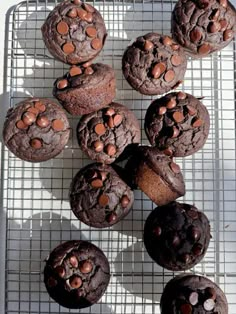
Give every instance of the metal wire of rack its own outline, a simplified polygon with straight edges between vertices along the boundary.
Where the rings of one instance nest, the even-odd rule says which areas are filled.
[[[92,229],[78,221],[71,212],[68,203],[68,190],[72,177],[81,167],[90,162],[81,152],[77,143],[74,131],[79,118],[69,117],[73,132],[66,149],[55,159],[38,164],[33,164],[21,161],[15,157],[5,149],[1,176],[3,183],[3,219],[6,219],[5,286],[4,309],[7,314],[20,313],[84,313],[149,314],[160,313],[159,302],[164,286],[175,274],[159,267],[153,263],[145,251],[142,240],[142,233],[144,221],[155,205],[140,191],[135,191],[135,203],[132,211],[123,221],[111,228],[103,230]],[[190,203],[194,203],[207,214],[210,219],[213,237],[206,258],[191,271],[207,276],[218,283],[225,292],[229,303],[229,314],[236,314],[236,186],[236,164],[235,103],[236,90],[235,81],[235,41],[222,51],[202,60],[190,60],[182,89],[196,96],[205,96],[204,103],[208,108],[211,116],[211,126],[210,135],[204,149],[192,156],[177,160],[182,167],[185,177],[187,192],[183,200]],[[36,1],[24,1],[12,9],[9,15],[7,39],[8,43],[6,79],[11,107],[28,96],[45,97],[52,97],[52,85],[55,79],[66,71],[67,66],[54,60],[45,48],[41,36],[40,27],[48,14],[56,5],[58,1]],[[49,298],[43,283],[44,260],[51,250],[61,242],[70,239],[87,239],[99,246],[106,254],[111,264],[112,276],[107,292],[98,304],[80,311],[68,310],[59,306]],[[116,70],[117,86],[117,100],[131,108],[142,124],[146,109],[150,103],[151,97],[143,96],[132,90],[122,76],[121,67],[121,57],[125,48],[133,38],[153,30],[162,33],[169,34],[171,12],[175,3],[168,0],[136,0],[104,1],[93,0],[93,5],[103,14],[108,30],[109,36],[104,49],[98,60],[111,65]],[[142,127],[142,143],[147,143],[145,135]]]

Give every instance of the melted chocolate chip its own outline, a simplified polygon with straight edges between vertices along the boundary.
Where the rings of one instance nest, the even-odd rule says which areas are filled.
[[[110,156],[114,156],[115,155],[117,151],[116,146],[112,144],[108,144],[105,148],[106,153]]]
[[[103,151],[104,145],[102,141],[97,140],[97,141],[94,142],[93,145],[95,151],[98,152],[99,152]]]
[[[70,285],[72,288],[77,289],[81,287],[82,285],[82,280],[79,276],[75,275],[73,276],[69,279]]]
[[[198,302],[199,297],[197,292],[192,292],[189,296],[189,301],[191,305],[195,306]]]
[[[107,216],[107,221],[110,223],[115,222],[117,220],[117,216],[116,213],[111,213],[111,214]]]
[[[109,196],[105,194],[104,194],[100,195],[100,196],[98,200],[99,205],[102,207],[104,207],[108,205],[109,203]]]
[[[128,197],[125,195],[121,198],[121,205],[124,209],[125,208],[129,205],[130,201]]]
[[[36,120],[36,118],[35,114],[34,114],[30,112],[25,112],[23,115],[23,116],[22,120],[24,124],[30,126],[28,125],[32,125]]]
[[[91,272],[93,268],[93,267],[92,263],[88,260],[84,260],[86,261],[81,262],[79,267],[81,272],[84,274],[87,274]]]
[[[168,109],[174,109],[172,108],[176,107],[176,100],[173,98],[171,98],[168,102],[166,106]]]
[[[152,42],[148,40],[146,40],[144,46],[144,50],[148,51],[152,49],[153,49],[154,46]]]
[[[64,35],[68,34],[69,30],[69,27],[67,23],[63,21],[62,21],[58,23],[57,26],[57,30],[59,34]]]
[[[175,72],[173,70],[169,70],[165,73],[164,78],[166,82],[171,82],[175,77]]]
[[[52,127],[54,131],[58,132],[64,130],[64,122],[62,120],[56,119],[52,121]]]
[[[162,231],[161,227],[159,226],[158,226],[153,230],[153,234],[154,232],[156,236],[159,237],[161,235]]]
[[[98,179],[95,179],[91,181],[91,186],[95,188],[99,188],[103,187],[103,183],[102,180]]]
[[[64,44],[62,48],[62,50],[63,50],[65,54],[70,54],[74,52],[75,51],[75,47],[73,43],[74,42],[68,42]]]
[[[103,125],[105,124],[100,123],[95,126],[95,131],[98,135],[102,135],[105,134],[106,130],[105,126]]]
[[[56,274],[60,277],[63,278],[65,275],[65,270],[63,266],[57,266],[55,269]]]
[[[22,120],[20,120],[16,123],[16,127],[19,129],[23,129],[21,130],[26,129],[28,128],[28,124],[27,126]]]
[[[76,257],[75,256],[71,256],[69,259],[69,261],[72,267],[77,268],[78,266],[78,261]]]
[[[92,37],[96,37],[97,33],[97,31],[95,27],[92,27],[90,26],[86,28],[86,33],[89,37],[94,38]]]
[[[36,138],[35,138],[31,140],[30,141],[30,146],[35,149],[40,149],[42,146],[42,141],[40,139]]]
[[[37,118],[36,124],[41,128],[45,128],[49,126],[50,122],[48,118],[46,117],[48,116],[41,116]]]

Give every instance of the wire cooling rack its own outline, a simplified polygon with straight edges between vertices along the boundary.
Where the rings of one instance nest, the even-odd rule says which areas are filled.
[[[90,162],[81,152],[77,144],[75,133],[78,118],[69,117],[73,132],[67,147],[57,158],[37,165],[21,161],[15,157],[5,149],[3,153],[2,181],[3,203],[2,221],[6,221],[6,231],[5,270],[1,271],[1,278],[5,277],[5,296],[1,305],[8,314],[44,313],[139,314],[160,314],[159,303],[163,287],[175,274],[159,267],[153,263],[145,251],[142,240],[142,233],[144,221],[155,205],[140,191],[135,191],[135,201],[133,210],[123,221],[111,228],[103,230],[97,230],[80,223],[70,211],[68,200],[68,189],[72,178],[81,167]],[[202,60],[189,60],[188,68],[182,89],[196,96],[205,96],[204,103],[208,108],[211,118],[210,136],[203,150],[190,157],[177,160],[183,168],[187,192],[183,200],[190,203],[194,203],[207,214],[211,222],[213,236],[205,259],[191,271],[207,276],[218,283],[225,292],[229,303],[229,314],[236,314],[236,172],[235,105],[235,42],[222,51]],[[45,97],[52,97],[52,83],[67,70],[67,66],[54,60],[45,48],[41,36],[40,28],[48,13],[57,5],[56,1],[30,1],[21,3],[10,11],[6,39],[8,45],[6,62],[6,86],[9,92],[9,102],[6,106],[11,107],[28,96]],[[49,298],[43,283],[44,260],[51,250],[60,243],[70,239],[85,239],[90,240],[104,250],[111,264],[112,277],[107,291],[98,304],[80,311],[68,310],[59,306]],[[171,13],[175,3],[171,1],[104,1],[92,2],[105,19],[109,35],[104,49],[98,60],[111,65],[116,70],[117,84],[117,100],[131,108],[142,124],[146,109],[150,103],[152,97],[142,96],[131,89],[123,78],[121,70],[121,56],[126,46],[137,36],[152,31],[169,34]],[[147,143],[145,135],[142,130],[142,143]]]

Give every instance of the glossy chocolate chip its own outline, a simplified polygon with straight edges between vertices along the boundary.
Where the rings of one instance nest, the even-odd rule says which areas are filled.
[[[77,9],[76,8],[72,8],[68,13],[67,16],[69,16],[71,18],[76,18],[77,16]]]
[[[90,67],[85,68],[84,74],[85,73],[87,75],[92,75],[94,72],[93,68],[89,66]]]
[[[109,128],[114,128],[115,124],[114,126],[114,122],[113,117],[109,117],[107,124],[108,124]]]
[[[103,44],[102,45],[102,41],[98,38],[94,38],[91,42],[91,47],[95,50],[100,50],[101,49]]]
[[[79,267],[81,272],[81,273],[86,274],[90,273],[92,271],[93,267],[92,263],[88,260],[84,260],[86,261],[81,262]]]
[[[63,21],[62,21],[58,23],[57,26],[57,32],[62,35],[64,35],[68,34],[69,30],[69,27],[67,23]]]
[[[189,105],[187,105],[188,114],[191,116],[194,116],[197,112],[197,110],[193,107]]]
[[[48,116],[41,116],[37,119],[36,123],[40,128],[44,128],[48,127],[49,123],[50,125],[50,120],[46,117]]]
[[[107,221],[110,223],[115,222],[117,219],[117,214],[115,213],[111,213],[111,214],[107,216]]]
[[[103,187],[103,183],[102,180],[98,179],[95,179],[91,181],[91,186],[95,188],[99,188]]]
[[[196,119],[194,119],[192,125],[194,128],[201,127],[203,124],[203,120],[202,120],[198,118]]]
[[[172,134],[171,138],[175,138],[178,137],[178,136],[180,132],[178,128],[174,126],[172,129]]]
[[[52,277],[50,277],[47,282],[47,286],[50,288],[54,288],[57,284],[57,280]]]
[[[198,211],[191,209],[187,211],[187,215],[191,218],[194,219],[198,219]]]
[[[80,67],[76,66],[72,66],[69,71],[70,76],[72,77],[82,74],[82,71]]]
[[[221,27],[221,31],[225,31],[227,27],[228,23],[226,19],[221,19],[219,22]]]
[[[193,250],[194,255],[199,256],[202,254],[203,248],[203,247],[200,243],[196,243],[193,247],[192,252]]]
[[[54,131],[58,132],[64,130],[64,122],[62,120],[56,119],[52,121],[52,127]]]
[[[30,112],[25,112],[23,115],[22,120],[25,125],[29,125],[28,126],[33,124],[36,120],[36,115]]]
[[[164,78],[166,82],[171,82],[175,77],[175,72],[173,70],[169,70],[165,73]]]
[[[202,9],[206,9],[209,5],[209,0],[198,0],[198,2],[197,2],[199,7]]]
[[[62,50],[63,50],[65,54],[70,54],[74,52],[75,51],[75,47],[73,43],[74,42],[68,42],[64,44],[62,48]]]
[[[115,155],[117,151],[116,146],[112,144],[108,144],[105,148],[106,153],[110,156],[114,156]]]
[[[99,152],[103,151],[104,145],[102,141],[97,140],[97,141],[94,142],[93,145],[95,151],[98,152]]]
[[[159,226],[157,226],[153,231],[154,234],[158,237],[161,235],[162,231],[161,227]]]
[[[38,115],[39,111],[38,109],[34,107],[29,107],[31,108],[27,108],[27,112],[30,112],[36,115]]]
[[[173,118],[176,123],[179,123],[183,121],[184,120],[184,116],[182,112],[177,111],[173,113]]]
[[[112,108],[108,108],[105,113],[105,115],[109,116],[113,116],[115,114],[115,110]]]
[[[212,298],[210,299],[216,300],[216,292],[214,288],[209,287],[205,289],[205,291],[207,298]]]
[[[209,44],[202,44],[198,49],[199,54],[204,55],[204,54],[208,54],[211,50],[211,48]]]
[[[109,203],[109,196],[105,194],[103,194],[99,196],[98,202],[101,207],[104,207],[108,205]]]
[[[182,304],[180,307],[180,313],[183,314],[192,314],[192,307],[191,305],[186,303],[187,304]]]
[[[35,149],[40,149],[42,146],[42,141],[40,139],[36,138],[35,138],[31,140],[30,141],[30,146]]]
[[[227,8],[228,4],[228,1],[226,0],[219,0],[220,5],[225,8]]]
[[[89,4],[85,3],[83,3],[83,8],[88,12],[93,13],[95,11],[94,7]]]
[[[166,69],[166,65],[165,64],[161,62],[162,63],[159,63],[155,64],[152,70],[152,75],[155,79],[159,78]]]
[[[171,58],[171,61],[172,65],[177,66],[178,66],[182,63],[182,59],[181,56],[177,55],[173,55]]]
[[[199,297],[197,292],[193,292],[191,293],[190,293],[189,297],[189,301],[191,305],[195,306],[198,302]]]
[[[122,115],[116,114],[113,119],[114,120],[114,124],[116,127],[120,125],[122,123],[123,119]]]
[[[215,303],[213,299],[207,299],[203,304],[204,309],[207,311],[212,311],[215,307]]]
[[[59,80],[57,83],[57,88],[61,90],[61,89],[65,89],[68,85],[68,81],[65,79],[61,79],[63,80]]]
[[[104,181],[107,179],[107,172],[102,171],[100,172],[100,176],[103,182]]]
[[[190,262],[191,258],[189,254],[187,253],[186,253],[181,256],[181,260],[186,264],[188,264]]]
[[[96,37],[97,33],[97,31],[95,27],[92,27],[90,26],[86,28],[86,33],[89,37],[94,38],[92,37]]]
[[[217,21],[220,15],[220,10],[218,9],[214,9],[212,12],[212,13],[209,18],[213,21]]]
[[[63,266],[57,266],[55,269],[56,274],[60,277],[63,278],[65,275],[65,270]]]
[[[200,228],[198,228],[194,226],[192,226],[191,228],[190,226],[189,234],[191,238],[194,242],[196,242],[200,239],[201,235],[201,233],[199,229]]]
[[[212,22],[211,22],[208,27],[208,31],[211,33],[215,33],[219,31],[221,27],[220,23],[216,21]]]
[[[93,19],[93,17],[92,13],[88,12],[84,18],[84,20],[88,22],[88,23],[92,23]]]
[[[167,109],[174,109],[172,108],[176,107],[176,100],[173,98],[171,98],[167,103],[166,105]]]
[[[173,155],[173,151],[169,148],[167,148],[163,150],[163,153],[168,156],[172,156]]]
[[[171,170],[175,173],[178,174],[181,172],[179,165],[173,162],[171,162],[170,165]]]
[[[85,69],[86,68],[90,66],[91,66],[92,62],[93,61],[88,61],[82,65]]]
[[[175,51],[179,49],[180,46],[178,44],[174,44],[170,47],[173,48],[171,49]]]
[[[87,14],[87,12],[81,8],[79,8],[77,9],[77,13],[78,17],[82,20],[85,20],[85,18]]]
[[[76,257],[77,256],[72,255],[71,257],[70,255],[69,262],[70,263],[72,267],[77,268],[78,266],[78,261]]]
[[[73,276],[69,279],[70,285],[72,288],[77,289],[81,287],[82,285],[82,280],[79,276],[75,275]]]
[[[45,103],[44,105],[42,102],[38,101],[36,103],[35,101],[35,105],[34,103],[36,109],[41,112],[44,112],[46,109]]]
[[[125,195],[121,198],[121,205],[124,209],[125,208],[129,205],[130,201],[128,197]]]
[[[194,28],[190,33],[190,38],[191,42],[196,43],[200,41],[202,37],[202,33],[201,32],[198,28]]]
[[[225,42],[226,41],[232,38],[234,34],[233,30],[229,29],[227,30],[225,30],[223,34],[223,38]]]
[[[178,91],[177,98],[178,100],[182,100],[186,99],[187,96],[186,93],[180,91],[179,93]]]
[[[172,45],[173,41],[169,36],[165,36],[162,41],[165,46],[169,46]]]
[[[17,120],[16,127],[21,130],[26,129],[28,128],[28,124],[27,126],[22,120],[19,120],[18,122]]]
[[[153,49],[154,46],[152,42],[148,40],[146,40],[144,44],[144,50],[148,51],[152,49]]]
[[[81,0],[73,0],[73,2],[76,6],[77,5],[81,4]]]
[[[159,115],[163,115],[167,112],[167,108],[163,106],[162,106],[158,108],[158,113]]]
[[[174,247],[178,247],[181,241],[180,240],[179,236],[178,235],[174,235],[171,241],[171,245]]]
[[[94,131],[95,129],[96,134],[101,135],[105,134],[106,130],[105,126],[103,125],[105,124],[100,123],[96,125]]]

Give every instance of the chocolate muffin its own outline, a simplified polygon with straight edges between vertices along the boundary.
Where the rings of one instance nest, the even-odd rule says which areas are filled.
[[[78,0],[65,0],[58,4],[49,15],[42,27],[42,33],[45,44],[49,51],[57,60],[70,64],[78,64],[86,62],[95,58],[99,53],[103,47],[107,34],[103,18],[95,8],[89,4],[83,3]]]
[[[33,162],[39,162],[48,160],[58,155],[64,148],[68,141],[70,132],[69,123],[65,113],[62,108],[50,99],[38,98],[30,98],[21,102],[14,108],[9,109],[6,118],[3,129],[3,137],[5,144],[14,155],[23,160]]]
[[[70,189],[70,202],[71,208],[76,217],[87,225],[98,228],[108,227],[116,223],[125,217],[129,212],[133,204],[134,198],[133,192],[124,181],[120,178],[115,170],[111,166],[95,163],[82,168],[73,179]]]
[[[202,276],[195,275],[189,274],[183,274],[185,275],[180,275],[169,281],[166,286],[162,295],[160,304],[161,310],[161,314],[228,314],[228,306],[226,297],[221,289],[217,285],[207,278]]]
[[[131,149],[140,142],[141,132],[139,123],[134,114],[123,105],[116,103],[111,103],[110,106],[95,112],[83,116],[80,121],[77,128],[77,134],[78,142],[82,150],[93,160],[107,164],[113,163],[118,157],[126,156]]]
[[[126,170],[129,175],[131,183],[129,183],[132,188],[138,187],[155,203],[159,206],[167,204],[172,201],[184,195],[185,193],[185,186],[182,174],[179,166],[168,156],[164,154],[154,147],[142,146],[136,150],[134,154],[129,160],[126,165]]]
[[[209,221],[204,213],[197,210],[195,206],[187,204],[183,204],[176,202],[172,202],[168,204],[157,208],[151,212],[146,221],[144,229],[144,243],[148,253],[153,260],[161,266],[170,270],[177,271],[183,271],[191,268],[202,260],[207,250],[211,238]]]
[[[46,265],[44,269],[44,282],[47,290],[51,298],[64,307],[74,309],[89,307],[98,301],[104,293],[109,283],[110,275],[110,270],[108,260],[102,251],[97,247],[91,243],[86,241],[69,241],[61,244],[52,251],[46,261]]]
[[[150,33],[137,38],[133,44],[126,49],[123,56],[122,65],[123,73],[126,79],[131,86],[142,94],[149,95],[157,95],[165,93],[177,87],[183,80],[187,65],[187,60],[182,48],[177,44],[168,36],[160,35],[157,33]]]
[[[145,124],[144,126],[146,134],[151,144],[152,145],[157,147],[167,155],[178,157],[182,157],[194,154],[203,147],[207,139],[209,133],[210,123],[209,114],[206,107],[195,97],[189,94],[181,92],[173,92],[153,101],[147,110],[145,118]]]
[[[196,58],[204,57],[215,51],[218,51],[227,46],[232,40],[236,31],[236,11],[232,4],[227,0],[179,0],[174,9],[172,15],[172,33],[173,37],[179,44],[183,46],[187,54]]]
[[[116,83],[114,70],[108,65],[97,63],[99,64],[92,64],[87,67],[72,66],[68,73],[67,73],[62,77],[57,79],[54,85],[53,94],[70,114],[75,115],[81,115],[90,113],[98,110],[110,104],[115,97]]]

